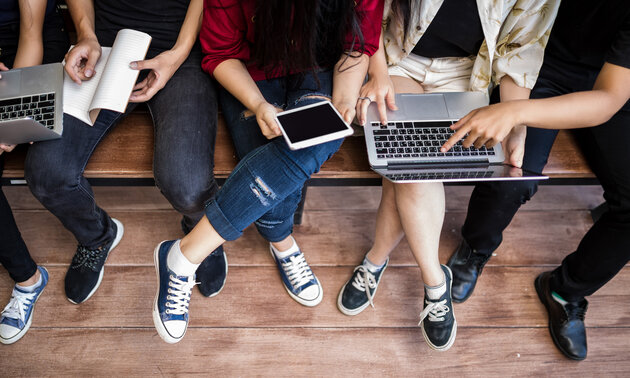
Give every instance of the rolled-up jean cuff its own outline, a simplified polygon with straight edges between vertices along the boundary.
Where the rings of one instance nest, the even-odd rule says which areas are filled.
[[[242,231],[240,231],[234,227],[224,214],[215,199],[212,199],[208,204],[205,209],[205,213],[209,221],[215,230],[221,237],[227,241],[230,241],[238,239],[242,235]]]

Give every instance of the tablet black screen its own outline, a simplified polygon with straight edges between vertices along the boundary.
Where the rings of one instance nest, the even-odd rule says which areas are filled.
[[[347,127],[343,121],[330,105],[324,105],[322,106],[317,106],[286,114],[278,115],[278,119],[290,141],[296,143],[347,129]]]

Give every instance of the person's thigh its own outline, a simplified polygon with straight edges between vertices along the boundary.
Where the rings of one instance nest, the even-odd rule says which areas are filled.
[[[179,68],[165,86],[148,103],[154,123],[155,138],[154,161],[154,172],[156,184],[178,210],[185,213],[195,210],[201,215],[204,201],[207,201],[216,190],[216,184],[213,173],[213,162],[217,125],[217,113],[218,109],[216,89],[208,74],[201,69],[201,52],[193,50],[188,58]]]
[[[247,109],[244,105],[224,88],[220,88],[219,96],[222,112],[228,129],[232,138],[238,158],[241,159],[255,149],[269,142],[269,140],[263,135],[257,122],[255,114],[251,110]],[[286,108],[286,84],[283,78],[267,80],[261,80],[256,83],[259,89],[267,102],[281,109]]]

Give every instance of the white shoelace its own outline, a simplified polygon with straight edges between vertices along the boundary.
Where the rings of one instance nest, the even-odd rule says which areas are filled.
[[[359,274],[355,275],[355,278],[352,283],[353,286],[360,291],[365,291],[370,305],[374,308],[372,292],[370,290],[366,290],[366,282],[369,289],[374,289],[377,287],[377,283],[375,277],[369,270],[365,265],[361,265],[356,267],[354,271],[359,271]]]
[[[298,288],[312,280],[314,276],[303,254],[301,253],[290,257],[288,261],[282,263],[283,270],[284,270],[291,284],[294,288]]]
[[[180,280],[180,279],[173,275],[169,275],[169,285],[166,305],[166,313],[169,314],[182,315],[187,314],[191,295],[192,289],[196,283],[192,277],[188,277],[187,281]]]
[[[13,289],[12,298],[2,312],[2,316],[13,319],[20,320],[25,324],[26,318],[26,311],[28,307],[32,302],[37,295],[35,292],[31,293],[24,293]]]
[[[425,299],[425,303],[428,305],[424,309],[420,314],[420,320],[418,324],[419,326],[428,315],[428,320],[432,322],[445,321],[445,315],[451,310],[446,304],[446,299],[443,300],[438,302],[431,302]]]

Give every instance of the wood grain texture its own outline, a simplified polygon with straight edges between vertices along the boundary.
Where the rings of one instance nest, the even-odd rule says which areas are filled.
[[[321,304],[313,308],[305,307],[292,300],[286,292],[275,267],[230,267],[226,286],[220,294],[208,299],[194,291],[190,309],[190,327],[295,327],[299,328],[346,327],[407,327],[416,325],[422,308],[423,286],[419,269],[410,267],[389,267],[385,273],[375,299],[375,308],[369,308],[357,316],[345,316],[337,309],[336,302],[339,291],[352,274],[352,267],[313,267],[323,287],[324,298]],[[81,305],[73,305],[65,299],[63,284],[66,267],[49,267],[51,282],[37,304],[33,327],[89,328],[152,327],[151,310],[156,288],[155,271],[153,267],[106,266],[103,282],[94,296]],[[465,303],[455,305],[454,312],[461,327],[544,327],[547,323],[546,314],[535,293],[533,281],[545,268],[520,268],[486,267],[474,295]],[[597,293],[589,298],[590,304],[586,322],[589,327],[619,327],[630,326],[630,315],[626,310],[630,301],[630,268],[625,268],[622,272]],[[8,301],[12,284],[3,271],[0,280],[0,301]]]
[[[588,211],[525,211],[518,214],[506,231],[503,243],[496,252],[496,257],[490,260],[490,265],[550,265],[559,264],[566,254],[572,252],[592,223]],[[338,265],[353,266],[360,262],[373,243],[376,211],[372,210],[350,210],[342,212],[341,211],[307,211],[304,215],[303,224],[294,227],[294,235],[312,265]],[[125,234],[120,244],[110,255],[109,263],[116,265],[152,265],[152,250],[162,240],[180,238],[184,235],[180,227],[180,215],[173,210],[156,210],[152,211],[110,211],[110,215],[120,220],[125,226]],[[43,264],[68,264],[77,248],[75,239],[52,214],[44,210],[19,210],[14,212],[17,223],[31,253],[36,261]],[[273,265],[268,253],[268,245],[254,227],[248,227],[241,238],[225,244],[230,265]],[[460,241],[460,229],[465,217],[464,212],[446,212],[440,244],[440,261],[446,262]],[[404,239],[392,253],[391,265],[416,266],[407,243]]]
[[[85,170],[86,177],[103,178],[115,177],[126,178],[153,178],[152,168],[153,150],[153,126],[149,113],[145,111],[138,111],[130,114],[113,129],[97,147]],[[370,169],[365,148],[364,136],[353,136],[347,138],[338,152],[324,164],[320,172],[314,175],[315,178],[379,178],[377,174]],[[561,131],[552,149],[548,165],[543,172],[551,177],[593,177],[590,169],[567,131]],[[223,119],[220,115],[215,151],[215,176],[220,177],[227,177],[237,162],[231,140],[225,126]],[[13,178],[23,178],[23,163],[27,146],[23,146],[7,156],[4,173],[4,177]]]
[[[306,376],[399,376],[404,377],[427,376],[473,376],[494,377],[517,376],[590,376],[624,377],[630,368],[630,362],[627,358],[630,329],[588,329],[589,357],[583,362],[568,361],[555,349],[545,328],[523,329],[460,329],[454,347],[446,352],[431,351],[426,345],[418,328],[388,329],[353,328],[345,329],[190,329],[184,340],[174,345],[163,343],[153,329],[33,329],[25,338],[9,348],[3,348],[0,369],[8,376],[20,375],[37,376],[63,375],[68,376],[266,376],[283,377]]]
[[[305,206],[305,211],[334,210],[375,210],[380,203],[381,188],[372,186],[345,186],[335,187],[313,186],[308,188]],[[603,202],[602,187],[591,185],[576,186],[556,185],[542,185],[535,196],[518,211],[561,210],[589,210]],[[109,211],[150,210],[169,210],[173,208],[156,187],[150,186],[94,186],[93,190],[98,204]],[[13,210],[32,210],[45,208],[32,196],[27,186],[7,186],[2,188]],[[445,186],[446,211],[466,211],[473,186]]]

